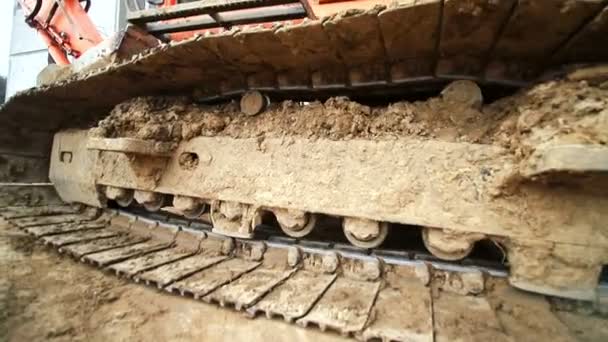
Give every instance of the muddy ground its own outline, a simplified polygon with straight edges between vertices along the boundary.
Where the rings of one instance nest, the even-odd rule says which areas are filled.
[[[264,318],[250,319],[235,311],[168,294],[140,285],[134,284],[57,254],[54,250],[43,246],[15,228],[10,227],[0,218],[0,333],[0,341],[235,341],[301,341],[330,342],[347,341],[339,335],[314,329],[305,329],[279,321]],[[537,341],[541,340],[594,342],[608,340],[608,320],[591,313],[586,306],[548,313],[548,303],[539,296],[524,293],[511,288],[503,280],[496,280],[488,284],[490,303],[495,311],[505,334],[513,341]],[[458,323],[463,319],[469,320],[474,318],[457,316],[449,322],[457,325],[449,329],[461,329],[457,326],[463,324],[462,338],[474,336],[479,340],[486,334],[474,335],[470,326],[477,326],[469,321]],[[480,327],[485,327],[486,319],[478,319]]]
[[[265,318],[249,319],[236,312],[199,302],[159,292],[143,286],[133,284],[61,256],[49,249],[34,243],[32,239],[15,229],[8,228],[4,221],[0,221],[0,310],[0,341],[178,341],[182,340],[203,341],[266,341],[275,340],[329,342],[345,341],[342,337],[310,329],[305,329],[279,321],[272,321]]]

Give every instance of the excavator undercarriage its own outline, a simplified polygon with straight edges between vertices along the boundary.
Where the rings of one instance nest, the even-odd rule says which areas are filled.
[[[543,1],[427,0],[400,2],[364,10],[351,10],[321,19],[259,27],[241,27],[147,48],[136,54],[111,58],[105,66],[61,77],[58,81],[17,94],[1,108],[4,208],[1,216],[60,251],[123,276],[176,293],[235,307],[252,315],[261,312],[303,325],[313,324],[367,340],[453,340],[458,333],[448,321],[466,311],[467,323],[485,320],[482,330],[470,330],[471,338],[518,339],[514,321],[502,318],[500,301],[536,306],[550,320],[559,303],[592,307],[601,314],[606,301],[604,265],[608,263],[608,68],[608,49],[601,42],[608,33],[608,8],[605,1]],[[133,23],[157,35],[172,33],[171,12],[147,12],[131,16]],[[548,296],[548,300],[518,292],[508,286]]]
[[[603,99],[606,91],[567,81],[545,84],[503,100],[510,103],[523,102],[516,112],[499,110],[501,103],[474,109],[470,98],[479,100],[480,89],[468,82],[454,82],[441,96],[421,103],[404,102],[372,108],[341,98],[333,98],[323,103],[295,104],[289,101],[269,106],[264,113],[247,117],[235,106],[199,105],[172,98],[141,98],[120,105],[94,129],[56,133],[49,176],[63,200],[104,208],[108,199],[126,207],[135,201],[152,212],[170,205],[180,215],[195,219],[207,212],[217,234],[250,239],[265,215],[272,214],[285,234],[299,239],[311,233],[320,214],[341,218],[346,239],[359,248],[377,248],[385,241],[393,224],[409,225],[398,229],[420,230],[426,248],[442,260],[460,260],[469,254],[478,240],[490,239],[501,245],[510,263],[511,283],[519,288],[570,298],[594,300],[599,276],[607,257],[602,226],[608,219],[608,203],[603,193],[608,154],[600,142],[604,139],[606,113],[592,109],[605,107],[605,100],[582,109],[580,101],[553,102],[548,106],[532,102],[555,94]],[[377,120],[391,118],[385,127]],[[394,118],[410,121],[394,124]],[[534,112],[524,111],[531,106],[537,106]],[[543,264],[536,264],[542,254]],[[577,262],[583,254],[585,263]],[[567,131],[562,120],[568,120]],[[475,96],[463,96],[467,91]]]

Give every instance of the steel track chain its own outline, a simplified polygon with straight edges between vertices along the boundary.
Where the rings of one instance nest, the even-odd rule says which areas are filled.
[[[238,240],[213,234],[207,226],[168,219],[156,214],[152,219],[120,211],[105,210],[101,215],[94,215],[95,210],[82,211],[64,206],[16,208],[0,208],[0,215],[12,224],[60,252],[123,277],[183,296],[231,307],[252,317],[263,314],[269,318],[278,317],[301,326],[314,326],[364,340],[403,341],[438,341],[462,338],[474,340],[479,339],[518,340],[524,337],[522,328],[531,327],[527,321],[532,317],[541,318],[543,325],[532,330],[538,337],[577,340],[565,323],[561,321],[543,297],[521,293],[505,285],[503,278],[507,275],[503,270],[482,266],[448,264],[429,260],[413,260],[405,253],[390,253],[386,251],[365,252],[335,248],[328,244],[318,243],[299,244],[294,240],[262,241]],[[525,308],[526,315],[512,316],[512,307]]]

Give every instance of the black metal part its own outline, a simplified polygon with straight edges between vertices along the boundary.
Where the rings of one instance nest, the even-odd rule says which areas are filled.
[[[139,11],[134,11],[128,14],[127,20],[131,23],[136,24],[141,24],[173,19],[184,18],[200,15],[239,10],[300,3],[300,0],[205,0],[180,4],[168,7],[152,8]]]
[[[59,7],[58,3],[56,2],[55,2],[52,7],[50,13],[49,11],[49,15],[46,20],[45,24],[48,25],[49,25],[51,21],[55,15]]]
[[[42,0],[37,0],[35,5],[31,13],[28,14],[26,18],[26,22],[31,23],[29,22],[33,21],[40,11],[42,6]]]
[[[91,0],[80,0],[80,2],[85,2],[84,9],[85,12],[88,12],[91,6]]]
[[[317,19],[317,17],[312,9],[308,0],[298,0],[298,3],[299,1],[306,12],[309,19]]]
[[[255,9],[245,12],[232,12],[220,14],[216,16],[220,23],[210,16],[199,18],[178,20],[170,23],[149,23],[145,25],[145,30],[149,33],[155,35],[160,35],[170,33],[190,31],[220,27],[251,24],[263,22],[267,22],[296,19],[302,18],[306,16],[306,12],[303,7],[299,6],[281,7],[261,8]]]

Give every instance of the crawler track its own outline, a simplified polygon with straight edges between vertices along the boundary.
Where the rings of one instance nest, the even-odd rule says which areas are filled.
[[[299,244],[294,241],[244,241],[217,236],[201,225],[186,227],[170,222],[161,222],[120,212],[106,211],[99,217],[94,210],[80,211],[69,206],[3,208],[0,213],[9,222],[62,253],[122,277],[179,295],[234,308],[250,316],[265,315],[269,318],[279,318],[303,326],[316,326],[323,330],[331,330],[362,340],[407,341],[480,340],[497,339],[501,341],[519,340],[533,337],[525,334],[533,328],[538,337],[577,340],[573,332],[543,297],[521,293],[505,285],[502,279],[507,273],[493,266],[456,265],[408,257],[407,253],[399,254],[375,251],[370,254],[318,244]],[[516,308],[526,309],[515,316]],[[600,318],[588,317],[590,321]]]
[[[0,181],[27,183],[47,182],[53,134],[63,131],[69,133],[63,143],[85,150],[86,146],[71,138],[69,129],[94,127],[115,105],[137,96],[188,94],[199,102],[231,99],[250,90],[259,90],[273,98],[300,101],[343,95],[383,99],[396,92],[401,98],[439,88],[452,79],[472,79],[482,86],[517,87],[555,76],[574,65],[607,62],[608,2],[581,0],[423,0],[347,13],[290,26],[234,30],[167,44],[67,80],[16,94],[0,110],[0,156],[14,163]],[[99,219],[94,211],[81,212],[62,206],[4,209],[3,217],[62,253],[105,270],[166,291],[235,308],[251,315],[264,314],[305,326],[314,325],[366,340],[525,340],[536,334],[546,340],[576,339],[543,296],[522,294],[504,284],[505,271],[466,260],[463,264],[442,263],[426,256],[377,250],[370,254],[337,245],[301,243],[292,240],[248,241],[218,236],[208,230],[105,212]],[[593,270],[577,259],[567,263],[555,256],[579,256],[567,248],[590,252],[590,246],[605,244],[602,204],[605,197],[579,194],[589,206],[574,215],[585,224],[573,225],[568,210],[578,209],[582,202],[562,188],[546,188],[527,183],[531,191],[497,200],[459,192],[457,200],[466,202],[476,224],[484,227],[494,219],[479,219],[476,214],[497,212],[506,217],[504,227],[545,227],[550,246],[514,246],[512,264],[543,259],[545,268],[566,267],[569,275],[582,271],[599,275],[603,261],[593,257]],[[64,155],[75,167],[58,168],[53,184],[77,203],[99,202],[98,184],[78,155]],[[424,153],[417,146],[442,149],[455,148],[454,161],[465,164],[459,170],[476,175],[462,178],[462,187],[472,189],[487,183],[473,181],[488,174],[468,166],[470,153],[490,146],[450,145],[432,142],[399,145],[406,154]],[[429,209],[427,202],[412,201],[422,208],[415,213],[444,213],[452,208],[456,214],[438,217],[453,220],[466,229],[460,207],[447,205]],[[236,170],[242,160],[233,156],[230,149],[207,148],[226,160],[211,166]],[[34,196],[10,186],[11,197],[30,204],[46,203],[47,191]],[[556,166],[546,162],[525,170],[531,179]],[[224,189],[237,189],[238,198],[253,181],[238,187],[230,185],[229,173],[217,172],[208,174],[226,174]],[[269,176],[275,194],[267,198],[293,200]],[[221,140],[199,138],[185,147],[205,146]],[[403,180],[413,177],[407,188],[425,179],[403,169]],[[428,181],[433,194],[446,194],[443,183]],[[482,158],[483,163],[496,163],[495,170],[508,170],[499,158]],[[576,278],[559,276],[550,279],[560,285],[567,281],[580,285]],[[226,142],[225,146],[258,147],[243,140]],[[284,165],[256,150],[247,155]],[[172,195],[179,186],[190,187],[183,181],[159,192]],[[605,164],[582,165],[579,171],[594,169],[605,171]],[[553,244],[567,238],[571,247],[555,250]],[[564,220],[536,221],[552,217],[543,212],[563,214]],[[316,195],[329,204],[341,203],[315,190]],[[268,175],[266,163],[257,163],[259,175]],[[517,210],[524,203],[529,216],[517,215]],[[543,206],[534,196],[552,201],[553,205]],[[386,153],[377,153],[381,162],[389,163]],[[586,146],[574,146],[578,162],[580,153]],[[573,149],[556,151],[571,157]],[[451,159],[439,159],[438,170]],[[301,141],[297,146],[310,147],[311,141]],[[268,139],[267,146],[284,146]],[[321,146],[332,152],[333,142]],[[78,197],[80,189],[92,197]],[[343,216],[357,216],[351,212],[337,213]],[[437,227],[454,227],[447,221]],[[490,149],[504,158],[502,150]],[[402,222],[386,217],[377,220]]]
[[[608,9],[605,1],[537,0],[526,1],[450,0],[429,0],[425,1],[406,1],[399,4],[365,11],[353,10],[320,20],[306,21],[298,25],[270,28],[245,28],[163,45],[106,67],[48,86],[25,91],[11,98],[2,110],[1,123],[11,125],[33,122],[52,131],[75,126],[79,123],[87,125],[103,117],[112,106],[135,96],[191,92],[200,100],[220,99],[237,95],[251,89],[261,90],[276,96],[296,100],[310,98],[325,98],[334,95],[362,95],[384,97],[393,90],[400,94],[438,87],[451,79],[472,79],[481,84],[524,85],[537,80],[543,74],[557,72],[564,66],[579,63],[603,62],[608,60],[608,52],[603,41],[608,32]]]

